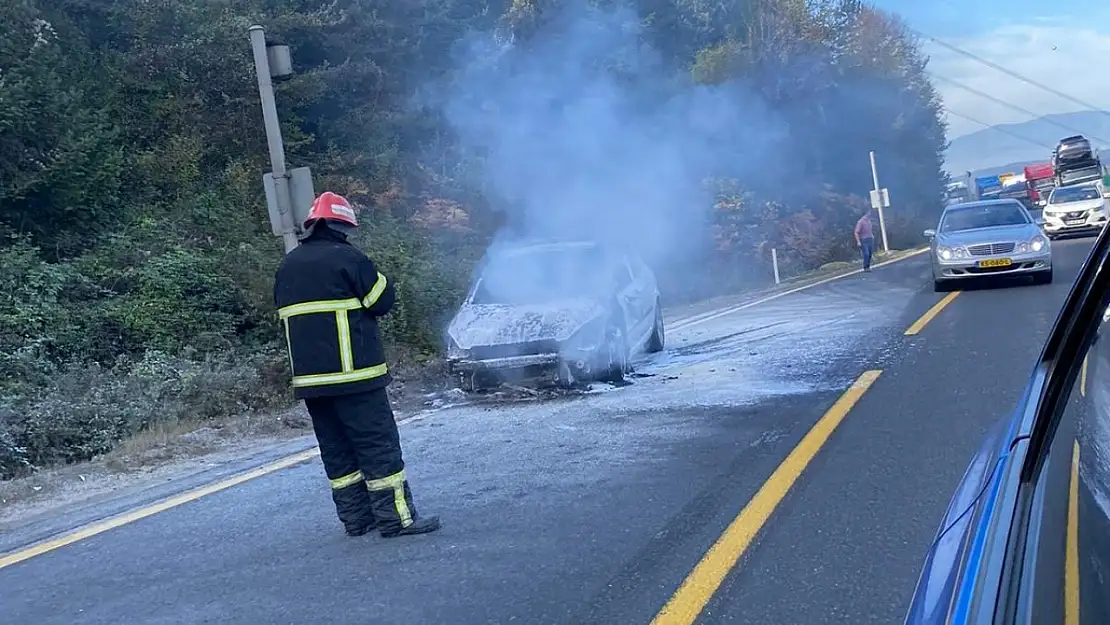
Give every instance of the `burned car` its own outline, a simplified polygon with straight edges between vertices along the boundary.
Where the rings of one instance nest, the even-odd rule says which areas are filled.
[[[465,390],[476,390],[501,381],[549,381],[564,386],[591,380],[621,381],[629,370],[630,356],[638,351],[657,352],[664,348],[664,329],[658,287],[654,274],[639,257],[628,251],[611,249],[594,242],[528,242],[494,247],[482,260],[467,296],[447,330],[448,364]]]

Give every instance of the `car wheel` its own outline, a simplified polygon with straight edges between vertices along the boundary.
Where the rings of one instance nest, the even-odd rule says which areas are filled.
[[[939,281],[934,279],[933,286],[934,292],[946,292],[950,291],[950,286],[948,282],[944,281]]]
[[[572,389],[579,382],[569,362],[561,361],[558,365],[556,376],[556,382],[559,387],[565,389]]]
[[[459,372],[458,375],[460,389],[467,393],[479,393],[488,390],[490,387],[495,385],[492,376],[487,373],[479,371],[473,372]]]
[[[1035,283],[1040,284],[1051,284],[1053,281],[1053,271],[1051,268],[1046,271],[1040,273],[1036,276]]]
[[[665,345],[665,333],[663,317],[661,306],[657,299],[655,318],[653,330],[648,342],[647,351],[651,353],[655,353],[663,350]]]

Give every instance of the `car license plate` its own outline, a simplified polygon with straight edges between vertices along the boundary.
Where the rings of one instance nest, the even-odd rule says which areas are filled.
[[[1012,260],[1008,258],[999,258],[995,259],[989,259],[978,261],[978,267],[983,268],[991,268],[1006,267],[1012,265]]]
[[[1065,221],[1066,225],[1082,225],[1086,222],[1085,221],[1084,219],[1076,219],[1072,220],[1069,220]]]

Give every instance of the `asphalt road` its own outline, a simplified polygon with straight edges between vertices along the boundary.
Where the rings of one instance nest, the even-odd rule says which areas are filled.
[[[1091,241],[1055,241],[1056,283],[1042,286],[1019,285],[961,291],[913,337],[903,332],[943,298],[932,291],[925,255],[733,311],[671,321],[666,352],[641,359],[633,385],[544,403],[455,407],[437,411],[401,426],[410,475],[421,512],[444,515],[444,529],[436,534],[392,540],[344,537],[336,521],[318,458],[285,468],[0,568],[0,603],[5,624],[183,623],[568,624],[651,623],[681,586],[675,605],[698,606],[698,623],[900,623],[922,559],[964,468],[989,426],[1012,407]],[[829,435],[806,435],[864,371],[881,371]],[[671,611],[659,624],[688,622]]]

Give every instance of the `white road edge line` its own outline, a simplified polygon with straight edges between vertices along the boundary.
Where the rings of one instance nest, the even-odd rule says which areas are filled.
[[[862,268],[840,274],[778,293],[753,301],[708,313],[678,322],[667,330],[672,332],[685,329],[732,314],[736,312],[769,302],[779,298],[845,278],[863,272]],[[925,253],[929,248],[925,247],[906,253],[902,256],[873,265],[873,268],[883,267]]]

